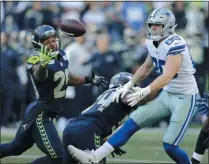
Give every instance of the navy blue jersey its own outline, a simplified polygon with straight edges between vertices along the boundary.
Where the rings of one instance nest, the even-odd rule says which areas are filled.
[[[82,112],[81,116],[79,117],[82,117],[90,119],[95,118],[96,124],[101,128],[104,133],[104,136],[107,136],[111,134],[113,130],[114,130],[123,123],[128,116],[132,110],[133,108],[125,104],[120,100],[118,103],[114,101],[113,103],[112,101],[112,97],[114,94],[116,90],[115,88],[111,89],[110,89],[102,93],[97,99],[94,104]]]
[[[65,52],[60,50],[59,54],[56,59],[52,59],[48,64],[47,67],[48,71],[48,75],[47,79],[43,82],[37,81],[32,75],[32,67],[36,64],[40,62],[40,58],[39,55],[35,54],[30,57],[27,62],[28,67],[31,77],[33,85],[36,95],[37,99],[42,100],[50,100],[57,99],[65,97],[67,87],[69,70],[68,67],[68,61]]]

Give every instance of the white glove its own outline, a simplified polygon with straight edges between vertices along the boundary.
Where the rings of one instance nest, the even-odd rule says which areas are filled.
[[[113,102],[116,100],[117,104],[119,102],[120,94],[122,99],[126,94],[127,94],[130,89],[130,87],[131,89],[134,84],[130,81],[127,83],[123,86],[122,86],[118,89],[117,90],[115,93],[115,94],[112,99],[112,103]]]
[[[131,94],[127,96],[127,102],[129,102],[129,105],[132,107],[135,105],[141,100],[149,94],[150,94],[151,90],[150,86],[149,86],[145,88],[133,87],[132,90],[134,90],[134,93]]]

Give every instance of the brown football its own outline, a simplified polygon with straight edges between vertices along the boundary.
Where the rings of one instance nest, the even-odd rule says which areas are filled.
[[[63,33],[71,37],[78,37],[83,35],[87,32],[86,31],[84,24],[78,20],[74,19],[66,19],[61,21],[59,26]]]

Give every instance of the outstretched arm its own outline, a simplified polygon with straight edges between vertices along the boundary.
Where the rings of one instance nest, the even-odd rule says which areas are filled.
[[[70,86],[74,85],[78,85],[90,83],[99,87],[101,91],[102,90],[105,88],[106,88],[107,83],[104,77],[102,76],[97,76],[93,70],[90,75],[90,76],[81,77],[73,76],[70,72],[69,75],[68,85]]]

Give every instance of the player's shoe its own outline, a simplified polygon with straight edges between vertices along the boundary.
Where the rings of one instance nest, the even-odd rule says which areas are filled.
[[[98,163],[96,160],[96,158],[94,154],[94,150],[91,151],[87,150],[84,151],[77,148],[72,145],[69,145],[68,148],[69,153],[71,154],[73,158],[81,162],[82,163]]]

